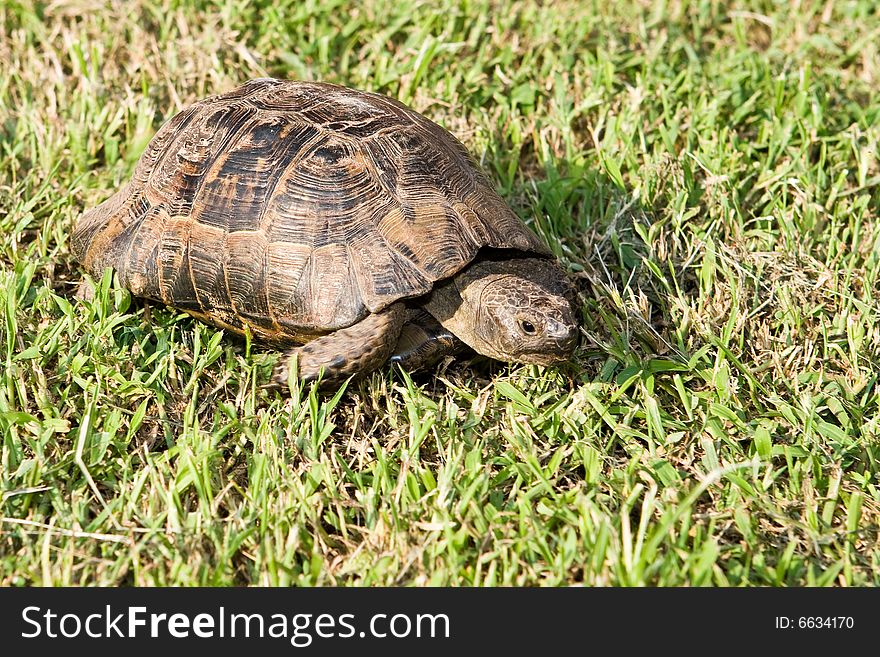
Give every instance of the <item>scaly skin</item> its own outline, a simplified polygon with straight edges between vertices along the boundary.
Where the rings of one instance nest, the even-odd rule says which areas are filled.
[[[437,322],[435,318],[422,309],[411,309],[402,330],[392,356],[390,360],[410,372],[431,366],[439,361],[446,355],[456,353],[464,348],[463,343],[449,331]]]
[[[297,370],[299,378],[305,383],[317,380],[323,368],[322,384],[327,385],[338,383],[353,375],[362,375],[377,368],[387,361],[395,346],[404,322],[406,309],[402,302],[397,302],[380,312],[373,314],[349,327],[341,329],[311,341],[304,345],[285,352],[274,373],[273,379],[278,384],[287,385],[293,358],[297,358]]]

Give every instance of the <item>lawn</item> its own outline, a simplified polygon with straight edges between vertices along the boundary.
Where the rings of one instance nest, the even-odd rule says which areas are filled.
[[[874,0],[563,2],[366,0],[360,3],[247,1],[26,2],[3,0],[0,17],[0,585],[525,585],[860,586],[880,584],[880,159],[880,10]],[[331,81],[396,97],[446,127],[468,146],[509,204],[549,245],[581,290],[582,344],[571,364],[549,369],[462,358],[412,376],[388,366],[332,396],[296,387],[289,396],[267,387],[278,353],[131,295],[106,274],[89,302],[73,296],[83,273],[70,254],[70,237],[76,218],[120,188],[157,127],[190,102],[261,76]]]

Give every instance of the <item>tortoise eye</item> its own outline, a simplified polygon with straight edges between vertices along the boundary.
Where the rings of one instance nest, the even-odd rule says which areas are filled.
[[[520,326],[523,332],[528,335],[534,335],[537,330],[534,324],[527,320],[520,320]]]

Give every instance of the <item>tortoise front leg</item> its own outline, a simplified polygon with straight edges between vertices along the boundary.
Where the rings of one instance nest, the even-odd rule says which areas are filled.
[[[399,364],[408,371],[413,371],[433,365],[446,355],[454,353],[463,349],[465,345],[427,312],[423,310],[411,311],[411,316],[407,318],[390,360]]]
[[[388,360],[397,342],[405,317],[404,303],[397,302],[380,312],[369,315],[358,323],[313,340],[304,345],[285,352],[273,375],[273,381],[286,387],[292,366],[292,359],[296,356],[299,377],[304,383],[316,380],[323,369],[322,384],[336,384],[353,375],[363,375],[379,367]]]

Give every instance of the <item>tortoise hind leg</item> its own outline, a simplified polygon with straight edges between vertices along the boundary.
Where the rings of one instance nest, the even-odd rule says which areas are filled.
[[[423,310],[412,311],[404,325],[390,360],[399,364],[408,371],[413,371],[433,365],[446,355],[458,352],[464,348],[464,344],[427,312]]]
[[[377,313],[371,314],[356,324],[323,336],[284,353],[273,374],[273,381],[286,387],[294,356],[296,358],[299,378],[304,382],[316,381],[323,370],[322,384],[339,383],[350,376],[365,374],[377,368],[387,361],[395,346],[405,318],[404,304],[398,302]]]

